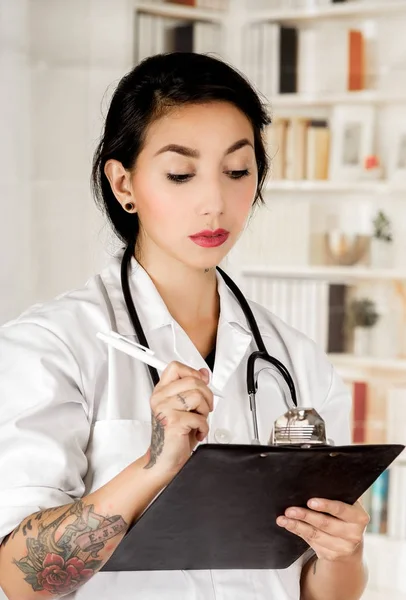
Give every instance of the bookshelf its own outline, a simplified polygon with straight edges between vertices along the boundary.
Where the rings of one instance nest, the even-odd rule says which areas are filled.
[[[406,185],[392,183],[381,180],[379,181],[352,181],[308,180],[297,181],[291,180],[275,180],[270,178],[265,186],[268,193],[279,192],[293,193],[297,194],[297,199],[300,199],[302,193],[306,193],[327,194],[331,193],[336,194],[358,194],[404,196],[406,200]]]
[[[363,380],[370,380],[371,378],[390,381],[391,383],[406,384],[406,359],[394,359],[358,356],[347,354],[329,354],[329,359],[333,365],[344,379],[356,381]]]
[[[373,90],[362,91],[346,92],[334,94],[279,94],[270,98],[270,105],[273,110],[283,108],[326,107],[330,107],[336,104],[356,105],[371,104],[379,105],[398,104],[402,104],[406,103],[406,94],[394,93],[389,93]]]
[[[406,14],[406,4],[400,0],[387,0],[389,1],[369,2],[365,2],[359,1],[351,3],[332,6],[310,8],[274,9],[253,11],[249,13],[248,18],[250,23],[263,22],[278,22],[278,23],[298,25],[316,21],[329,20],[372,18],[384,16]]]
[[[373,357],[360,357],[347,354],[329,354],[329,358],[335,366],[339,368],[346,367],[369,370],[374,372],[382,370],[390,375],[394,373],[400,373],[406,381],[406,360],[394,359],[381,359]]]
[[[394,288],[398,281],[406,288],[406,267],[400,259],[403,253],[398,251],[398,264],[390,269],[355,266],[348,267],[316,266],[298,263],[307,261],[309,246],[302,238],[320,232],[320,228],[312,228],[314,223],[319,227],[322,211],[332,207],[342,214],[356,203],[388,207],[399,207],[399,223],[406,220],[406,179],[394,179],[387,164],[391,145],[381,145],[390,126],[385,120],[386,114],[406,107],[406,85],[387,85],[385,77],[361,91],[348,91],[341,73],[338,85],[331,81],[328,70],[339,63],[327,61],[327,73],[322,65],[308,85],[296,84],[297,93],[284,93],[275,74],[279,68],[279,58],[269,59],[273,51],[277,58],[280,26],[292,26],[298,29],[299,49],[302,32],[309,57],[297,66],[306,79],[318,65],[317,43],[305,34],[310,30],[333,26],[340,30],[334,60],[341,54],[342,30],[362,29],[367,22],[385,23],[385,19],[406,18],[406,0],[356,0],[315,8],[258,9],[258,5],[267,6],[266,0],[231,0],[222,2],[223,10],[208,9],[206,0],[195,0],[195,6],[147,0],[134,3],[135,13],[145,19],[147,31],[149,19],[157,20],[155,31],[165,31],[168,26],[188,25],[193,28],[193,50],[221,56],[245,73],[268,101],[274,120],[321,120],[333,125],[335,108],[346,107],[361,114],[373,109],[377,116],[376,136],[385,179],[337,176],[330,179],[315,179],[306,170],[306,179],[290,175],[289,179],[270,178],[266,185],[265,194],[270,210],[262,212],[262,219],[253,219],[251,237],[242,251],[236,249],[236,269],[225,267],[240,283],[247,296],[267,306],[286,306],[286,310],[276,314],[291,325],[305,332],[323,346],[327,338],[328,296],[331,285],[351,285],[353,289]],[[370,585],[362,600],[406,600],[406,581],[401,580],[402,571],[400,559],[406,564],[406,541],[369,533],[366,537],[366,551],[372,573]],[[396,410],[402,413],[406,398],[406,358],[390,358],[389,353],[382,356],[356,356],[338,351],[329,354],[329,359],[346,382],[362,382],[371,388],[373,401],[379,404],[381,397],[371,386],[376,381],[386,389],[396,385],[405,391],[405,397],[395,398]],[[155,44],[144,34],[142,56],[169,50],[162,41]],[[392,421],[385,417],[381,421],[390,430]],[[406,457],[402,457],[395,464],[406,467]],[[272,264],[274,256],[276,264],[280,260],[288,265]],[[267,249],[256,242],[261,238]],[[400,240],[403,234],[402,229],[395,239]],[[376,565],[375,557],[380,557],[380,564]]]
[[[297,279],[320,280],[328,282],[342,283],[362,281],[406,281],[406,269],[374,269],[367,267],[345,267],[305,266],[252,266],[241,268],[241,275],[248,277],[287,279]]]
[[[158,17],[186,20],[192,22],[198,22],[200,21],[221,24],[225,23],[226,15],[225,11],[201,8],[191,6],[172,3],[158,3],[138,2],[133,6],[136,13]]]

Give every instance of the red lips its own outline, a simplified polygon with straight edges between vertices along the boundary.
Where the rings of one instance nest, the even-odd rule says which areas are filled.
[[[189,236],[193,238],[196,237],[210,237],[222,235],[228,235],[228,231],[224,229],[217,229],[213,231],[209,230],[204,230],[192,235],[193,236]]]
[[[204,230],[189,237],[196,244],[202,247],[209,248],[217,247],[223,244],[228,238],[229,232],[223,229],[218,229],[213,231],[209,230]]]

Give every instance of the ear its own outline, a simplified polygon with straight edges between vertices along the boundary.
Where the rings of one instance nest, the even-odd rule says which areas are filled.
[[[130,172],[125,169],[120,161],[114,159],[110,159],[105,163],[104,172],[110,184],[112,190],[116,198],[123,208],[128,202],[135,204],[135,200],[132,193],[130,174]]]

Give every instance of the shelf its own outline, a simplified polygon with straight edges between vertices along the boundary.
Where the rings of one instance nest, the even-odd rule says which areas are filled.
[[[283,279],[297,279],[320,280],[331,282],[367,281],[406,281],[406,270],[402,269],[372,269],[367,267],[315,266],[242,266],[241,271],[243,276],[254,277],[269,277]]]
[[[197,8],[185,5],[166,3],[162,3],[150,4],[146,2],[137,2],[134,7],[137,12],[144,14],[170,18],[183,19],[191,21],[202,21],[222,24],[226,17],[225,11],[221,11]]]
[[[279,94],[269,99],[270,109],[281,108],[322,107],[329,107],[338,104],[349,104],[353,105],[372,104],[380,105],[401,103],[402,104],[406,103],[406,94],[390,94],[372,90],[367,90],[356,92],[348,92],[332,94],[302,94],[298,93],[294,94]]]
[[[348,4],[326,7],[285,9],[275,10],[274,9],[254,11],[248,16],[249,23],[262,22],[267,21],[292,24],[304,24],[315,21],[335,19],[350,19],[378,17],[402,14],[406,15],[406,3],[402,0],[390,0],[368,3],[359,1]]]
[[[332,364],[337,368],[346,368],[373,371],[383,371],[388,372],[404,373],[406,378],[406,360],[398,359],[384,359],[372,357],[360,357],[349,354],[329,354],[329,358]]]
[[[369,600],[406,600],[406,584],[404,574],[404,568],[406,556],[406,540],[391,538],[385,535],[367,533],[365,536],[365,554],[366,560],[369,570],[369,580],[368,593],[364,597]]]
[[[406,594],[392,590],[384,589],[378,590],[367,588],[362,597],[362,600],[406,600]]]
[[[267,181],[266,188],[266,192],[274,192],[297,193],[301,192],[310,193],[330,193],[363,194],[397,195],[406,194],[406,184],[396,184],[380,180],[360,181],[346,181],[344,182],[325,180],[312,181],[308,180],[301,181],[285,180],[272,180],[272,178]]]
[[[390,537],[384,534],[366,533],[365,535],[365,539],[370,546],[374,545],[374,547],[381,544],[384,545],[392,545],[396,547],[400,550],[402,549],[406,550],[406,540],[390,538]]]

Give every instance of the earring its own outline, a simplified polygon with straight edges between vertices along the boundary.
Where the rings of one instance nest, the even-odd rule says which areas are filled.
[[[134,203],[130,202],[127,202],[124,207],[127,212],[132,212],[134,209],[135,208]]]

